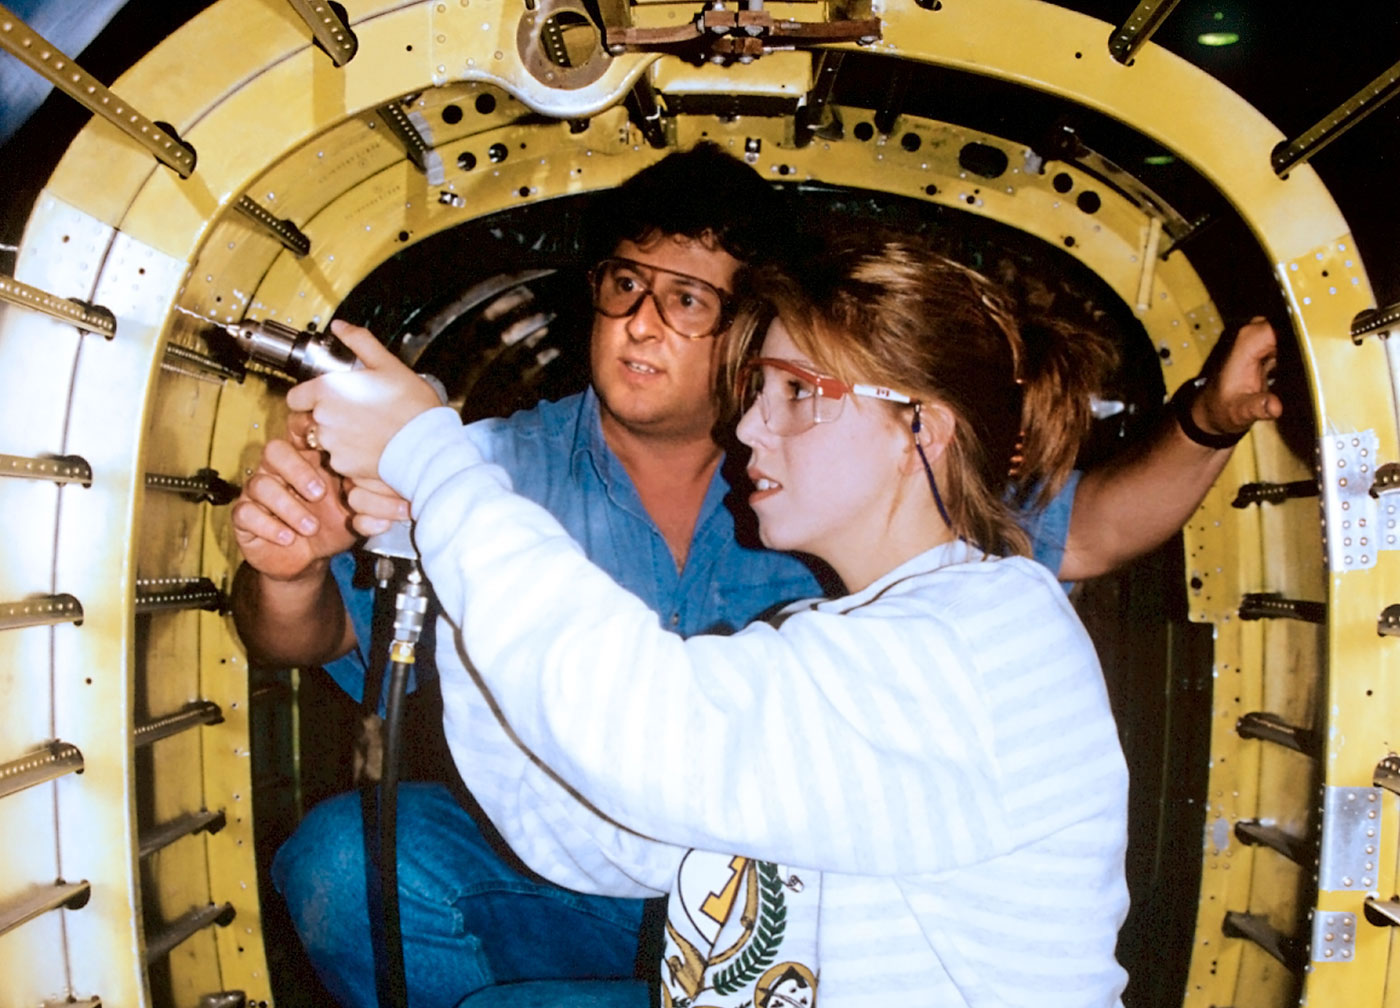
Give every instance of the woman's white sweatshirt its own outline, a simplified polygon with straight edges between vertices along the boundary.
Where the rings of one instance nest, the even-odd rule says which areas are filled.
[[[451,409],[421,414],[392,440],[379,463],[382,477],[412,503],[416,544],[445,617],[438,639],[447,736],[463,780],[517,854],[536,872],[567,888],[625,897],[671,894],[671,919],[695,914],[694,902],[673,891],[679,865],[690,849],[768,861],[795,875],[821,873],[817,936],[822,1006],[957,1005],[1085,1008],[1116,1005],[1126,978],[1113,953],[1127,905],[1124,865],[1127,776],[1095,651],[1057,582],[1030,559],[987,557],[959,541],[920,554],[852,596],[790,606],[776,625],[755,624],[732,636],[681,638],[660,628],[657,615],[589,562],[548,512],[512,493],[506,472],[486,463]]]

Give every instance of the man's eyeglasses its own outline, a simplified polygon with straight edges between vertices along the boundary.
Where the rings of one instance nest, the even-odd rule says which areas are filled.
[[[818,374],[795,362],[776,358],[759,357],[750,360],[742,366],[737,377],[736,390],[742,413],[746,412],[757,400],[764,423],[772,433],[781,436],[793,436],[804,432],[816,424],[832,422],[839,418],[846,396],[853,395],[880,399],[897,403],[912,403],[912,398],[888,388],[861,384],[847,384],[833,377]]]
[[[650,296],[663,322],[681,337],[696,339],[713,336],[727,328],[732,319],[732,303],[729,295],[703,279],[622,258],[609,258],[598,263],[590,273],[594,309],[608,318],[628,317],[636,312],[645,298]]]

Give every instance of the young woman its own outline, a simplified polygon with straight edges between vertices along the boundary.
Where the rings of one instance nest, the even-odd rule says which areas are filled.
[[[847,596],[789,606],[778,618],[727,637],[679,638],[657,625],[656,615],[591,565],[547,513],[512,494],[503,472],[483,462],[457,420],[364,330],[336,329],[369,367],[294,389],[292,407],[311,410],[334,467],[352,477],[380,476],[411,501],[422,562],[450,624],[438,636],[447,733],[465,782],[524,863],[557,883],[592,893],[669,896],[665,951],[656,974],[665,1006],[892,1005],[1114,1006],[1126,980],[1113,951],[1128,900],[1124,880],[1126,774],[1094,650],[1056,581],[1032,561],[1007,505],[1011,469],[1019,486],[1051,488],[1067,473],[1087,416],[1086,373],[1072,340],[1050,327],[1025,340],[990,283],[902,238],[851,238],[791,276],[763,276],[764,314],[731,349],[755,509],[765,545],[818,555],[843,578]]]

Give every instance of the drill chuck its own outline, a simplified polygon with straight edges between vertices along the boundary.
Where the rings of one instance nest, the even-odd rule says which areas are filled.
[[[239,323],[225,326],[249,357],[286,373],[298,381],[305,381],[327,373],[350,371],[359,365],[353,353],[331,334],[299,330],[271,320],[246,320]]]

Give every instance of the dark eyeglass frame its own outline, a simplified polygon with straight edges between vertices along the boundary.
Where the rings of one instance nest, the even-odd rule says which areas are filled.
[[[706,280],[690,274],[655,266],[624,257],[613,256],[600,261],[588,272],[593,309],[607,318],[626,318],[635,314],[645,298],[650,297],[663,322],[675,333],[685,339],[703,339],[713,337],[725,331],[733,322],[738,304],[732,295]],[[681,331],[667,317],[665,308],[655,292],[654,283],[656,274],[667,274],[701,286],[713,292],[720,305],[717,321],[711,329],[702,333],[692,334]],[[643,285],[637,293],[636,299],[627,310],[619,312],[606,312],[599,304],[600,287],[609,264],[621,264],[637,273]]]

